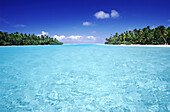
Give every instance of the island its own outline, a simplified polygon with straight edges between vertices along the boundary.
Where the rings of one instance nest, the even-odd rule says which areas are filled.
[[[115,35],[111,35],[110,38],[106,38],[106,40],[105,44],[118,45],[124,44],[129,45],[133,44],[148,45],[161,45],[165,44],[166,45],[170,44],[170,27],[167,28],[161,25],[161,26],[156,27],[151,29],[150,26],[146,26],[148,27],[141,29],[137,30],[139,29],[135,29],[132,31],[130,30],[120,34],[116,33]]]
[[[59,41],[55,38],[52,38],[46,35],[37,36],[34,34],[28,34],[24,33],[26,34],[15,32],[17,33],[9,33],[0,31],[0,46],[4,46],[19,45],[62,45],[63,43]]]

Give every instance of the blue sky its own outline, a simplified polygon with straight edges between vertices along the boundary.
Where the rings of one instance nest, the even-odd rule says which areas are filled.
[[[11,33],[12,32],[29,33],[38,35],[43,34],[49,35],[51,37],[56,38],[65,43],[103,43],[107,37],[117,32],[121,33],[127,30],[138,28],[142,28],[148,26],[155,27],[163,24],[167,28],[170,24],[170,10],[169,3],[170,5],[170,0],[0,0],[0,30]]]

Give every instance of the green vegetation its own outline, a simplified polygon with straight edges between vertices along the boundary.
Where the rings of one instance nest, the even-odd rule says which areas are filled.
[[[49,37],[45,35],[37,36],[33,34],[28,34],[24,33],[26,34],[21,33],[19,34],[18,32],[14,33],[9,33],[0,31],[0,46],[16,45],[61,45],[64,43],[57,41],[59,40],[55,39]]]
[[[117,33],[109,38],[106,38],[106,40],[105,44],[128,44],[126,45],[135,44],[141,44],[145,45],[152,44],[156,45],[159,44],[170,44],[170,27],[166,28],[163,26],[159,26],[155,28],[151,29],[150,28],[148,25],[147,27],[142,29],[143,30],[139,29],[140,30],[135,29],[132,31],[127,31],[123,33],[120,34],[120,35]]]

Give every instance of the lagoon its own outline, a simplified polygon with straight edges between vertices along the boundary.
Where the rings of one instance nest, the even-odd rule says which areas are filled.
[[[0,47],[0,112],[25,112],[29,111],[36,112],[61,112],[59,111],[68,112],[86,112],[88,111],[95,112],[156,112],[154,111],[166,112],[170,111],[170,47],[154,47],[150,46],[146,47],[138,46],[126,46],[92,45],[85,44],[85,45],[39,46],[32,46]]]

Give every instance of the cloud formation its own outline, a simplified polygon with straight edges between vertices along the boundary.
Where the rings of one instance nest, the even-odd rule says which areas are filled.
[[[96,12],[94,15],[97,19],[104,19],[111,18],[109,17],[115,18],[119,17],[119,13],[115,10],[111,10],[111,11],[110,15],[109,13],[106,13],[103,11]]]
[[[111,16],[112,18],[116,18],[119,17],[119,13],[115,10],[112,10],[111,12]]]
[[[55,35],[51,37],[55,38],[60,41],[66,43],[95,43],[96,41],[96,37],[92,36],[88,36],[76,35],[64,36],[66,35],[57,36],[59,35]]]
[[[59,40],[67,39],[78,40],[84,38],[91,39],[95,40],[95,37],[93,36],[88,36],[74,35],[67,36],[63,35],[59,36],[58,35],[55,35],[51,37],[58,39]]]
[[[80,35],[72,35],[67,38],[70,38],[74,40],[77,40],[83,37]]]
[[[53,38],[55,38],[60,41],[61,40],[66,37],[64,35],[58,36],[59,35],[54,35]]]
[[[68,35],[70,36],[62,35],[52,35],[54,36],[49,36],[51,37],[65,43],[95,43],[101,40],[99,40],[99,39],[92,35]],[[36,35],[38,36],[45,35],[43,36],[47,35],[45,36],[49,35],[49,33],[44,31],[42,31],[41,34]]]
[[[41,34],[37,34],[37,36],[41,36],[41,35],[45,36],[46,35],[47,37],[48,33],[49,32],[42,31],[42,33]]]
[[[94,14],[94,16],[98,19],[102,19],[109,18],[110,17],[109,13],[105,13],[104,11],[100,11]]]
[[[91,26],[93,24],[91,23],[86,21],[85,23],[84,21],[82,25],[85,26]]]
[[[93,36],[87,36],[88,39],[92,39],[94,40],[97,39]]]

